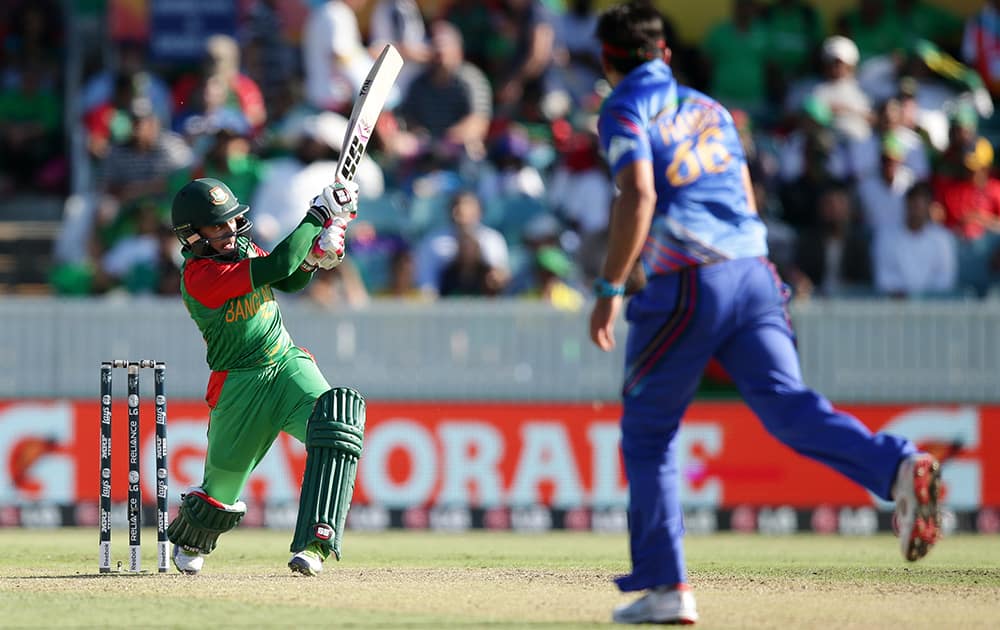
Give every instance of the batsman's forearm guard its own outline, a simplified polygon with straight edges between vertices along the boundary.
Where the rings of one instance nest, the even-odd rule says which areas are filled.
[[[349,388],[334,388],[321,395],[317,401],[308,423],[306,442],[307,457],[299,504],[299,512],[290,551],[297,553],[311,543],[318,542],[326,556],[332,551],[339,561],[341,554],[341,541],[354,489],[358,462],[361,455],[365,422],[365,400],[357,391]]]

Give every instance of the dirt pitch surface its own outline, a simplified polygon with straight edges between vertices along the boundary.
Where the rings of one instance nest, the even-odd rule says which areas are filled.
[[[626,536],[579,533],[520,534],[479,532],[462,534],[400,532],[370,533],[347,532],[342,563],[328,562],[326,572],[317,579],[291,575],[285,566],[290,533],[245,529],[227,534],[200,576],[155,573],[155,533],[145,530],[143,566],[154,573],[100,575],[97,571],[97,531],[89,529],[25,530],[0,529],[0,628],[277,628],[300,627],[390,628],[584,628],[608,625],[611,608],[631,598],[616,591],[610,579],[628,569]],[[703,628],[995,628],[1000,603],[1000,538],[957,535],[942,542],[924,561],[911,565],[901,559],[895,539],[880,537],[713,535],[687,538],[689,578],[696,592]],[[114,561],[126,562],[125,532],[115,531]]]

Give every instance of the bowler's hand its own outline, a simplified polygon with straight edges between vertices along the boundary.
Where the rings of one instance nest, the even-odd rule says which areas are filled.
[[[610,298],[597,298],[592,311],[590,321],[590,334],[592,342],[600,349],[607,352],[613,350],[615,346],[614,331],[614,325],[623,302],[623,297],[618,296]]]

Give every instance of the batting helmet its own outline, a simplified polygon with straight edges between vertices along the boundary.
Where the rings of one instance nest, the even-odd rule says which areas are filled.
[[[249,205],[241,204],[226,184],[214,178],[200,178],[187,183],[175,196],[173,200],[171,214],[173,230],[183,247],[190,250],[197,257],[215,257],[221,255],[211,247],[211,242],[198,232],[201,227],[224,224],[235,218],[237,222],[236,235],[248,232],[252,224],[244,215],[249,209]]]

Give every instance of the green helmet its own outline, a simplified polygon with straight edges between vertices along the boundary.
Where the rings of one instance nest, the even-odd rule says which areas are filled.
[[[250,208],[245,204],[241,204],[226,184],[214,178],[200,178],[190,182],[178,191],[173,200],[171,214],[173,230],[183,247],[200,257],[215,257],[220,255],[212,248],[210,241],[198,232],[201,227],[224,224],[233,219],[237,219],[237,234],[242,234],[248,231],[252,224],[243,216]]]

